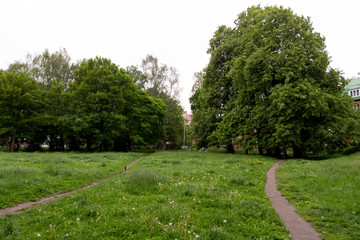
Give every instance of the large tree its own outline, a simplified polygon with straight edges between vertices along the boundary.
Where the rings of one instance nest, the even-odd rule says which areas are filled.
[[[128,74],[132,77],[134,82],[142,89],[146,91],[150,96],[160,99],[167,105],[167,114],[165,124],[165,134],[163,139],[163,143],[167,142],[173,145],[179,145],[182,143],[183,135],[183,123],[184,121],[182,115],[183,110],[178,99],[180,90],[179,87],[179,75],[176,69],[165,64],[160,64],[157,58],[151,55],[147,55],[145,59],[143,59],[140,67],[136,66],[131,66],[127,68]]]
[[[150,144],[157,140],[156,136],[162,135],[164,119],[166,115],[164,104],[160,101],[151,98],[145,93],[137,88],[130,78],[123,69],[120,69],[108,59],[98,58],[83,61],[74,73],[74,82],[71,83],[67,93],[69,101],[72,105],[73,112],[67,113],[67,118],[73,128],[73,132],[79,139],[84,139],[88,149],[96,151],[115,149],[116,150],[130,150],[133,143],[145,143]]]
[[[52,53],[46,48],[41,54],[33,54],[35,55],[28,54],[26,57],[26,61],[17,61],[9,65],[8,70],[11,72],[26,71],[30,72],[34,79],[45,86],[49,86],[60,81],[65,82],[63,83],[67,84],[72,81],[73,76],[73,72],[76,68],[76,64],[71,63],[71,59],[66,49],[64,48]]]
[[[41,129],[41,134],[48,136],[47,140],[50,150],[63,150],[65,146],[65,143],[71,141],[71,139],[65,139],[63,135],[72,136],[71,131],[68,133],[69,127],[64,122],[63,116],[69,109],[69,104],[65,104],[63,96],[68,84],[73,81],[73,73],[77,65],[72,63],[68,52],[64,48],[52,53],[47,48],[40,54],[28,54],[26,57],[26,61],[17,61],[9,65],[7,72],[26,72],[32,76],[39,84],[40,88],[43,90],[44,114]]]
[[[235,22],[235,28],[231,29],[220,27],[217,33],[221,33],[220,39],[217,34],[211,42],[216,42],[215,48],[211,44],[211,58],[206,74],[203,89],[209,81],[209,88],[220,89],[224,92],[229,92],[228,97],[219,98],[224,102],[206,101],[217,109],[225,108],[223,112],[216,111],[218,121],[213,126],[217,129],[210,134],[220,143],[228,143],[229,138],[237,139],[246,148],[257,146],[261,153],[263,148],[274,154],[279,154],[282,149],[285,155],[287,148],[292,148],[295,156],[301,156],[308,151],[319,151],[325,148],[344,147],[349,140],[354,138],[359,128],[356,114],[349,105],[349,97],[342,94],[345,82],[339,71],[330,68],[328,54],[326,50],[325,39],[313,29],[310,19],[294,14],[291,9],[285,9],[281,7],[265,7],[255,6],[240,14]],[[220,67],[219,75],[209,74],[212,67],[212,62],[218,63]],[[202,95],[210,95],[206,90]]]
[[[13,73],[11,72],[4,72],[0,71],[0,138],[6,141],[8,147],[8,151],[14,151],[16,143],[25,142],[33,144],[35,142],[39,143],[39,139],[35,139],[39,134],[38,128],[41,124],[40,115],[42,107],[41,95],[38,84],[28,73],[24,72]],[[46,140],[42,138],[40,142]]]

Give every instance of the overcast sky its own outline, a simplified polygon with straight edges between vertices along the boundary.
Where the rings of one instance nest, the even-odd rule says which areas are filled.
[[[289,7],[298,15],[310,16],[315,30],[326,38],[327,49],[332,59],[331,66],[343,71],[345,77],[356,77],[360,71],[360,13],[360,1],[356,0],[329,1],[317,0],[236,0],[223,0],[219,1],[207,0],[98,0],[0,0],[0,69],[5,69],[16,60],[24,60],[27,53],[42,53],[46,48],[53,52],[65,47],[74,62],[80,59],[98,56],[109,58],[122,68],[132,65],[140,65],[141,61],[147,54],[151,54],[158,58],[160,62],[176,68],[179,72],[182,90],[181,101],[184,108],[190,112],[188,100],[193,82],[193,74],[203,69],[209,61],[209,55],[206,53],[209,41],[218,26],[223,25],[232,27],[237,15],[251,6],[259,4],[262,6],[273,5]]]

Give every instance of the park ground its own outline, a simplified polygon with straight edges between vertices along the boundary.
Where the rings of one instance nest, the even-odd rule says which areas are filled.
[[[0,171],[0,208],[4,208],[28,201],[72,190],[103,178],[109,178],[95,186],[52,201],[45,205],[41,205],[27,209],[17,214],[0,216],[0,239],[7,239],[105,239],[291,239],[288,232],[272,207],[264,192],[267,170],[278,160],[263,156],[191,151],[163,151],[148,155],[132,167],[124,174],[120,174],[125,166],[145,155],[137,153],[0,153],[0,163],[2,167]],[[319,161],[292,159],[282,163],[277,172],[278,188],[294,207],[298,213],[315,227],[323,239],[360,239],[360,219],[360,155],[356,153],[352,155]]]

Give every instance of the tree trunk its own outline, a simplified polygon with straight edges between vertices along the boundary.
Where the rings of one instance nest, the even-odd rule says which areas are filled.
[[[259,155],[263,155],[263,147],[259,146],[258,148],[259,152]]]
[[[275,157],[278,158],[282,158],[280,147],[275,147],[274,152]]]
[[[282,151],[283,155],[283,159],[287,159],[288,157],[286,147],[283,147]]]
[[[11,135],[11,140],[10,145],[9,152],[13,152],[14,151],[15,141],[15,133],[13,133],[12,137]]]
[[[294,146],[293,149],[294,158],[302,158],[304,155],[304,149],[296,146]]]
[[[62,151],[65,149],[65,143],[64,138],[62,134],[60,134],[59,145],[59,150]]]
[[[226,144],[226,152],[229,153],[234,153],[235,151],[232,143],[230,142]]]

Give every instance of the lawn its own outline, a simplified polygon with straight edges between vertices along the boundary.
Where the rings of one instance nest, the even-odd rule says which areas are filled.
[[[290,239],[287,231],[271,206],[264,192],[267,171],[276,160],[267,157],[255,156],[235,155],[189,151],[175,151],[173,152],[159,152],[148,156],[132,167],[126,174],[117,176],[101,183],[96,186],[53,201],[45,205],[30,209],[23,213],[19,214],[0,217],[0,239],[144,239]]]
[[[40,198],[58,193],[69,191],[91,183],[96,180],[103,178],[122,171],[125,166],[143,155],[136,153],[8,153],[0,152],[0,209],[15,205],[18,203],[36,200]]]
[[[320,161],[302,160],[289,160],[282,163],[277,171],[277,178],[278,188],[282,193],[295,207],[296,211],[314,226],[321,233],[324,239],[360,239],[360,155],[357,153],[352,155]]]

